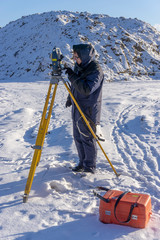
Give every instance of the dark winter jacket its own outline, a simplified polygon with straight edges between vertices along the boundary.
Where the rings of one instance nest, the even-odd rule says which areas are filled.
[[[82,62],[79,66],[77,63],[75,64],[74,73],[69,76],[69,80],[71,81],[71,88],[72,92],[80,107],[84,114],[96,124],[100,124],[101,101],[102,103],[102,88],[104,77],[103,72],[99,64],[94,60],[94,56],[95,52],[93,47],[91,45],[87,44],[78,44],[80,45],[75,45],[73,46],[73,50],[77,53],[80,58]],[[72,101],[72,112],[73,120],[77,120],[78,119],[74,119],[75,114],[73,114],[77,111],[76,107]]]

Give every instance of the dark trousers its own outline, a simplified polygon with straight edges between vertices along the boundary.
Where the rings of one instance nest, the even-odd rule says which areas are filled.
[[[78,152],[79,160],[79,164],[85,168],[96,168],[97,149],[97,146],[96,141],[90,132],[86,124],[82,118],[78,110],[75,110],[74,114],[73,123],[73,134],[76,147]]]

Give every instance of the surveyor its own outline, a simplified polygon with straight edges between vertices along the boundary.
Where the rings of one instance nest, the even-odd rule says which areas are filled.
[[[92,129],[96,132],[96,126],[100,124],[100,118],[102,98],[102,89],[104,77],[103,71],[98,62],[94,60],[95,55],[95,51],[94,47],[90,44],[80,44],[76,45],[73,45],[73,58],[75,62],[74,70],[67,68],[66,73],[71,84],[71,91],[82,111],[91,125]],[[78,165],[73,168],[72,171],[79,172],[88,172],[95,173],[96,167],[97,152],[97,148],[96,139],[92,135],[74,103],[69,95],[66,102],[66,107],[72,106],[73,133],[75,143],[79,157],[79,161]]]

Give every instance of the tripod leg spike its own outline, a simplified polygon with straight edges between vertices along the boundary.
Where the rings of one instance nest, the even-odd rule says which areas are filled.
[[[24,194],[23,199],[23,203],[26,203],[28,200],[28,194]]]

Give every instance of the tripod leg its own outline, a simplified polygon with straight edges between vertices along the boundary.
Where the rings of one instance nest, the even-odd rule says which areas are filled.
[[[51,94],[52,84],[50,83],[47,96],[44,107],[41,120],[37,137],[35,146],[34,147],[34,153],[30,169],[27,181],[23,198],[23,203],[27,202],[30,191],[32,184],[36,168],[39,163],[41,155],[43,145],[46,133],[48,129],[50,119],[54,102],[55,97],[58,84],[55,84],[55,85],[51,101],[49,109],[47,118],[46,119],[46,115],[48,107],[50,95]]]
[[[105,152],[102,146],[97,138],[97,137],[90,125],[87,119],[80,108],[78,104],[71,91],[70,90],[70,89],[65,82],[64,80],[63,82],[64,84],[71,97],[75,104],[77,108],[85,122],[91,133],[96,140],[98,144],[106,158],[113,170],[117,177],[120,175],[118,174],[117,173],[111,162]]]
[[[43,122],[44,126],[43,143],[44,142],[45,136],[47,132],[51,116],[54,102],[57,89],[58,84],[55,84],[54,90],[52,95],[52,99],[51,100],[49,109],[48,113],[47,118],[45,118]],[[40,159],[40,158],[39,159],[37,163],[38,166]]]

